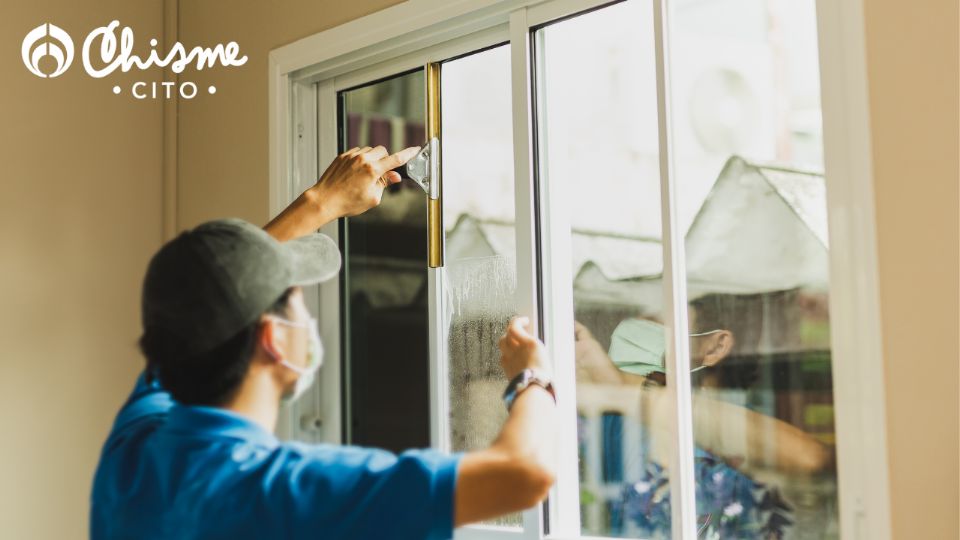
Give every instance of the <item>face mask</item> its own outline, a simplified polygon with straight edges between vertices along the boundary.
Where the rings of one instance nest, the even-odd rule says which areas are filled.
[[[619,324],[611,336],[611,343],[608,355],[618,368],[626,372],[645,376],[654,372],[665,373],[665,330],[663,325],[648,320],[638,319],[626,319]],[[723,330],[714,330],[690,335],[690,337],[702,337],[720,332]],[[702,365],[691,369],[692,373],[698,371],[708,366]]]
[[[608,354],[615,365],[621,370],[633,374],[645,376],[653,372],[664,372],[665,344],[664,329],[662,325],[647,320],[630,318],[623,321],[618,325],[611,336],[611,342]]]
[[[289,326],[308,328],[310,331],[308,345],[308,353],[307,366],[303,367],[292,364],[285,359],[281,358],[280,363],[299,375],[293,390],[283,396],[282,401],[286,403],[292,402],[299,398],[313,384],[317,372],[322,365],[323,355],[322,343],[319,336],[319,331],[316,319],[311,318],[311,323],[299,323],[280,318],[274,317],[276,321]]]

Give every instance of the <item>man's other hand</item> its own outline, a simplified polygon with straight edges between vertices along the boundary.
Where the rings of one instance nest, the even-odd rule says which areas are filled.
[[[510,321],[504,334],[499,341],[499,348],[501,352],[501,365],[508,380],[513,378],[524,369],[531,368],[542,370],[548,369],[544,360],[544,344],[531,333],[529,317],[515,317]]]

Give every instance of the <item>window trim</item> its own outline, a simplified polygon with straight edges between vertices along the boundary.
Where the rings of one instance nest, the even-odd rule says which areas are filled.
[[[864,32],[863,0],[844,1],[816,0],[830,245],[831,322],[833,354],[844,361],[833,363],[841,534],[844,538],[889,539],[891,534],[886,437],[885,391],[879,306],[875,216]],[[349,84],[360,73],[397,72],[405,60],[422,66],[425,51],[432,51],[438,61],[445,50],[501,42],[508,36],[511,44],[516,186],[518,249],[534,254],[533,202],[532,117],[530,104],[529,27],[609,3],[604,0],[410,0],[270,51],[268,73],[269,146],[269,209],[276,216],[299,192],[311,185],[320,171],[336,154],[336,139],[321,134],[336,132],[336,80]],[[339,362],[325,362],[317,397],[328,416],[323,418],[322,441],[340,442]],[[330,358],[340,358],[339,289],[335,282],[321,285],[314,294],[321,313],[322,335]],[[518,258],[518,309],[536,308],[536,260]],[[488,528],[458,529],[458,538],[518,538],[517,533]],[[524,521],[538,529],[522,536],[539,539],[540,507],[526,514]],[[337,223],[326,226],[323,231],[338,239]],[[280,429],[296,433],[298,426],[287,420]],[[304,141],[312,130],[315,138],[312,149]],[[669,8],[670,0],[655,0],[655,5]],[[554,501],[564,501],[555,488]]]
[[[695,489],[683,489],[696,483],[693,434],[692,395],[690,366],[687,276],[685,261],[685,239],[678,222],[677,188],[675,174],[670,75],[669,36],[669,0],[653,0],[653,16],[658,112],[658,139],[663,257],[664,317],[667,329],[665,359],[666,391],[674,405],[671,432],[672,446],[670,484],[672,535],[674,539],[697,539],[696,506]]]

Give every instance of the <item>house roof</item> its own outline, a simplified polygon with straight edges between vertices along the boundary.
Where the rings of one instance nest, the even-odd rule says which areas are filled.
[[[709,193],[686,235],[687,275],[691,298],[712,292],[749,293],[782,290],[803,286],[822,288],[827,284],[827,232],[824,178],[820,174],[752,163],[735,156],[729,159]],[[627,298],[644,304],[661,295],[662,243],[654,239],[574,229],[571,236],[572,266],[577,290],[601,302],[622,302]],[[447,237],[448,258],[452,260],[499,255],[512,258],[515,248],[515,234],[513,223],[480,220],[465,214],[460,216]]]
[[[754,294],[803,287],[825,290],[828,277],[827,231],[824,177],[820,174],[752,163],[735,156],[727,161],[686,234],[687,293],[691,299],[710,293]],[[574,290],[580,302],[642,306],[656,310],[662,303],[662,247],[659,239],[574,229],[571,236],[571,267],[574,277]],[[511,260],[515,257],[515,227],[513,223],[497,220],[483,220],[462,213],[447,234],[446,245],[448,265],[479,264],[473,259],[495,257]],[[367,280],[368,286],[383,287],[386,298],[399,269],[385,271],[384,280]],[[410,279],[422,279],[422,272],[412,272]]]

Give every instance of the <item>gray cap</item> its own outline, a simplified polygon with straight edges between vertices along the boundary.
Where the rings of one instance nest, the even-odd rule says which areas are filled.
[[[164,341],[166,349],[188,356],[205,352],[228,340],[254,321],[281,297],[288,287],[316,284],[336,276],[342,264],[339,249],[330,238],[319,233],[280,243],[259,227],[238,219],[226,219],[208,222],[183,233],[163,246],[150,261],[142,289],[142,319],[144,335],[152,341]]]

